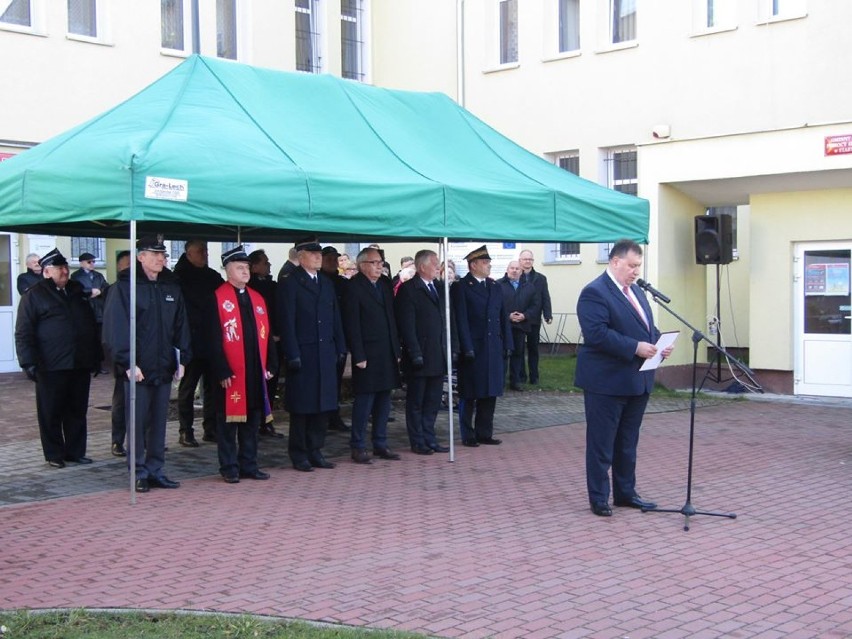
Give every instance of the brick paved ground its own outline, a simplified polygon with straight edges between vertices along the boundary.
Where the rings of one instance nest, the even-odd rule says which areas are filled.
[[[682,515],[617,509],[611,520],[591,515],[584,496],[582,403],[578,397],[537,393],[514,394],[498,401],[503,447],[456,448],[456,462],[404,453],[402,460],[360,467],[341,457],[337,469],[304,474],[285,467],[283,440],[263,440],[263,459],[272,480],[226,485],[216,475],[215,447],[180,449],[175,425],[170,425],[167,470],[184,484],[178,491],[153,490],[130,505],[123,462],[108,456],[107,411],[92,408],[91,466],[51,470],[43,463],[34,428],[32,388],[17,376],[0,376],[0,477],[0,592],[0,608],[134,607],[258,613],[366,626],[404,629],[442,637],[564,637],[697,638],[852,637],[852,542],[848,531],[845,500],[852,482],[849,402],[711,401],[698,409],[693,504],[700,510],[737,512],[737,520],[696,516],[685,533]],[[640,443],[639,482],[641,495],[678,509],[684,504],[689,417],[683,402],[654,401]],[[109,381],[96,380],[92,406],[109,404]],[[328,449],[337,456],[346,450],[345,436],[334,433]],[[403,417],[397,412],[393,441],[402,443]]]

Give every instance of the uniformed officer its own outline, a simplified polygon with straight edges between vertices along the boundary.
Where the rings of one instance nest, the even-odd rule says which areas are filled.
[[[503,394],[504,376],[504,360],[511,352],[511,328],[505,308],[503,292],[498,284],[490,278],[491,262],[487,247],[484,245],[466,255],[469,271],[465,277],[452,284],[451,291],[451,302],[455,315],[460,355],[458,370],[459,395],[463,402],[460,418],[462,442],[465,446],[476,447],[482,444],[499,445],[502,441],[493,437],[493,419],[497,397]]]
[[[66,461],[89,465],[93,461],[86,456],[87,432],[87,413],[90,385],[90,374],[98,370],[101,357],[94,314],[81,285],[69,279],[68,261],[55,248],[38,261],[46,277],[28,289],[21,298],[16,323],[15,337],[18,362],[28,377],[36,383],[36,399],[39,430],[45,459],[52,468],[63,468]]]
[[[290,424],[288,448],[292,464],[298,470],[307,472],[317,468],[333,468],[334,464],[326,460],[322,454],[329,412],[336,408],[338,395],[336,369],[338,361],[347,355],[338,304],[333,282],[320,272],[322,260],[322,246],[312,238],[297,243],[295,247],[300,265],[280,282],[277,300],[278,309],[279,333],[287,368],[285,399],[286,407],[290,414]]]

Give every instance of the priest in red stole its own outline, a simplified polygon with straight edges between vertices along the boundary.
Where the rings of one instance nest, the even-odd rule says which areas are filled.
[[[217,442],[220,471],[226,483],[238,483],[241,478],[260,480],[269,479],[269,474],[258,469],[257,456],[258,432],[260,425],[272,421],[271,406],[266,383],[277,366],[276,348],[272,338],[268,309],[262,295],[247,285],[251,275],[248,255],[241,245],[223,253],[222,262],[226,272],[226,282],[217,288],[210,303],[208,320],[212,370],[218,383],[216,388]]]

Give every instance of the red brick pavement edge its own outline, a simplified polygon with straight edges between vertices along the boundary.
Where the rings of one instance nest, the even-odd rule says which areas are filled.
[[[214,477],[186,481],[178,491],[152,490],[131,507],[126,490],[0,508],[0,608],[127,607],[255,613],[414,631],[442,637],[619,637],[660,639],[718,637],[852,637],[852,546],[846,517],[850,480],[849,409],[780,403],[740,402],[703,409],[698,413],[693,504],[700,510],[737,512],[737,520],[694,516],[689,533],[682,530],[683,516],[616,508],[612,519],[600,519],[589,512],[584,492],[582,424],[506,434],[503,446],[458,450],[457,461],[411,455],[366,467],[343,462],[336,469],[305,474],[274,468],[272,480],[227,486]],[[647,415],[640,445],[639,486],[642,495],[679,509],[685,498],[688,413]]]

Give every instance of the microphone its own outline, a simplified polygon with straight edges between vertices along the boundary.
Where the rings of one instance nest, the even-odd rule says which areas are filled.
[[[671,299],[667,296],[663,294],[652,286],[652,285],[640,278],[635,282],[638,286],[651,294],[655,298],[657,298],[665,303],[670,303]]]

